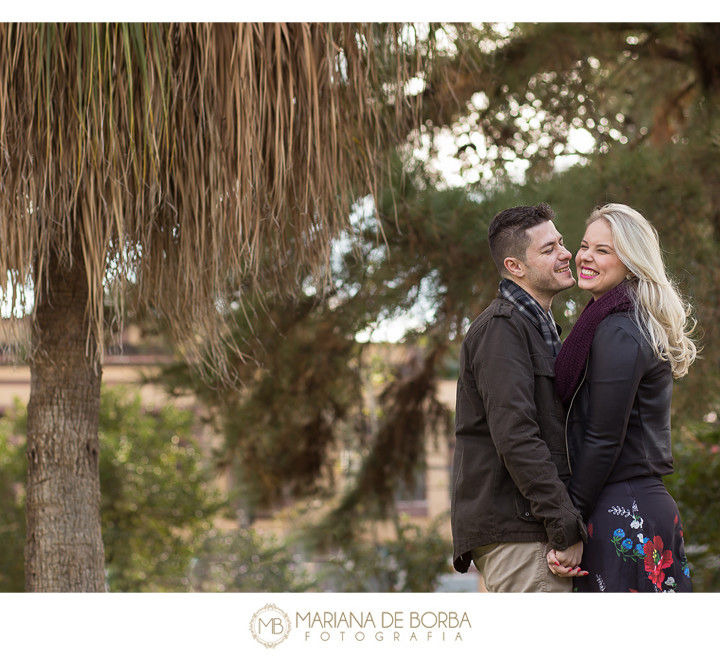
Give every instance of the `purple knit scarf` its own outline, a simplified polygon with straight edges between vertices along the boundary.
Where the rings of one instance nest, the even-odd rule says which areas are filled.
[[[555,368],[555,383],[558,394],[563,403],[567,406],[572,398],[586,365],[595,331],[600,322],[608,315],[632,309],[634,305],[628,290],[628,283],[624,282],[603,295],[596,301],[592,299],[588,302],[564,343],[556,359]]]

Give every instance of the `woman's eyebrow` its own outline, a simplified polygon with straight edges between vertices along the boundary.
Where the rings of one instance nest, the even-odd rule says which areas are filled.
[[[613,250],[614,252],[614,247],[611,245],[603,243],[598,243],[594,244],[595,249],[596,248],[602,247]],[[581,245],[586,244],[584,245],[588,245],[587,241],[583,239],[581,242]]]

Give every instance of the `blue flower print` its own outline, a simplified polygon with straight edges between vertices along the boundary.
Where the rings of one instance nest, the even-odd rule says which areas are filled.
[[[622,528],[618,528],[613,532],[612,542],[618,555],[625,561],[629,558],[636,561],[640,557],[644,557],[644,553],[638,553],[634,545],[632,538],[626,536],[625,532]]]
[[[687,578],[690,578],[690,570],[687,558],[685,555],[682,555],[680,559],[681,563],[682,570],[682,574]]]

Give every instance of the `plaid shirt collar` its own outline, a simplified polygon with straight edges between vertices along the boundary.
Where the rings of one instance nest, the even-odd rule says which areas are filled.
[[[560,326],[555,322],[551,311],[545,312],[538,302],[528,293],[514,282],[508,279],[503,279],[499,286],[499,296],[514,304],[522,314],[526,316],[536,327],[540,333],[553,354],[557,356],[562,344],[559,337],[561,330]]]

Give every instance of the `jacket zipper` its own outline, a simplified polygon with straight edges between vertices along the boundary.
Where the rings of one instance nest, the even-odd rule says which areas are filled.
[[[572,469],[569,452],[568,429],[568,425],[572,406],[579,391],[586,378],[589,365],[589,358],[586,362],[585,368],[583,376],[574,393],[567,411],[565,425],[565,437],[566,455],[570,474],[572,477]]]

